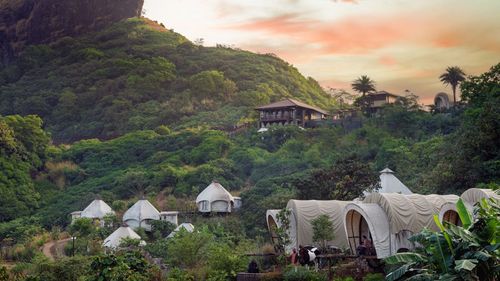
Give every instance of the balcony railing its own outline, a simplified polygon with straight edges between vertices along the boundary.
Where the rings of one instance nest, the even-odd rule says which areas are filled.
[[[290,116],[263,116],[265,117],[260,117],[260,120],[263,121],[282,121],[291,121],[294,119]]]

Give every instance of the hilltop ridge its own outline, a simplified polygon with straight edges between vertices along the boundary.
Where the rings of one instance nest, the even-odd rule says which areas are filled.
[[[160,125],[175,127],[191,127],[204,126],[212,128],[228,128],[255,119],[254,107],[287,97],[291,97],[328,110],[335,103],[314,79],[302,76],[295,67],[271,54],[262,55],[222,46],[214,47],[205,47],[194,44],[183,36],[147,19],[131,18],[114,24],[102,30],[75,37],[64,37],[52,43],[43,45],[32,45],[26,48],[15,62],[0,69],[0,114],[35,114],[41,116],[56,142],[70,142],[89,138],[110,139],[135,130],[153,129]]]

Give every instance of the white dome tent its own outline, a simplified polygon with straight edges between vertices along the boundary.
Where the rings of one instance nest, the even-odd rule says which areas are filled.
[[[75,219],[84,218],[89,218],[95,220],[99,220],[102,227],[105,223],[101,220],[107,215],[115,215],[115,213],[109,205],[99,198],[98,198],[94,200],[82,211],[71,212],[73,222]]]
[[[186,230],[187,232],[192,233],[194,230],[194,225],[193,225],[190,223],[182,223],[173,230],[167,237],[167,238],[171,238],[175,236],[177,232],[178,232],[182,229]]]
[[[155,220],[160,220],[160,213],[149,201],[143,198],[138,201],[124,213],[123,218],[123,222],[135,229],[139,228],[139,227],[143,228],[147,231],[151,231],[150,221]]]
[[[97,199],[93,201],[81,212],[80,217],[81,215],[81,217],[97,219],[101,219],[105,217],[107,215],[114,215],[115,213],[110,206],[100,199]]]
[[[210,185],[203,190],[196,198],[196,204],[198,208],[199,212],[206,213],[214,212],[217,213],[230,213],[234,206],[234,199],[232,195],[219,183],[217,181],[213,181]]]
[[[137,233],[128,226],[125,224],[116,230],[104,240],[103,245],[105,247],[106,247],[114,249],[118,248],[123,241],[124,238],[128,238],[141,240],[140,245],[144,245],[146,244]]]

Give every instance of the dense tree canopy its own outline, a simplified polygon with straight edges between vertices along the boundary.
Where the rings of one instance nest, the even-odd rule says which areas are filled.
[[[49,143],[49,137],[42,129],[42,119],[32,115],[23,117],[17,115],[13,116],[0,117],[0,222],[13,219],[20,216],[29,214],[32,210],[38,206],[39,195],[35,190],[31,175],[43,166],[43,162],[47,157],[47,150]]]
[[[66,37],[50,45],[31,46],[26,49],[18,60],[11,65],[0,68],[0,114],[36,114],[43,118],[55,141],[65,143],[88,138],[110,139],[135,130],[153,129],[160,125],[181,126],[186,123],[192,126],[192,119],[196,120],[195,126],[203,125],[220,128],[231,128],[240,120],[254,117],[253,107],[286,97],[293,97],[308,103],[329,109],[334,101],[313,79],[304,77],[291,65],[272,55],[259,55],[240,50],[221,47],[212,48],[195,45],[182,36],[146,19],[129,19],[98,32],[75,38]]]

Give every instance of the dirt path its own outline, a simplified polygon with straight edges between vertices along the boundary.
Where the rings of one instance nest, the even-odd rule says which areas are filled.
[[[52,261],[56,260],[55,259],[56,248],[70,240],[72,238],[68,238],[60,240],[56,241],[51,241],[47,243],[42,246],[42,253],[48,258]]]

